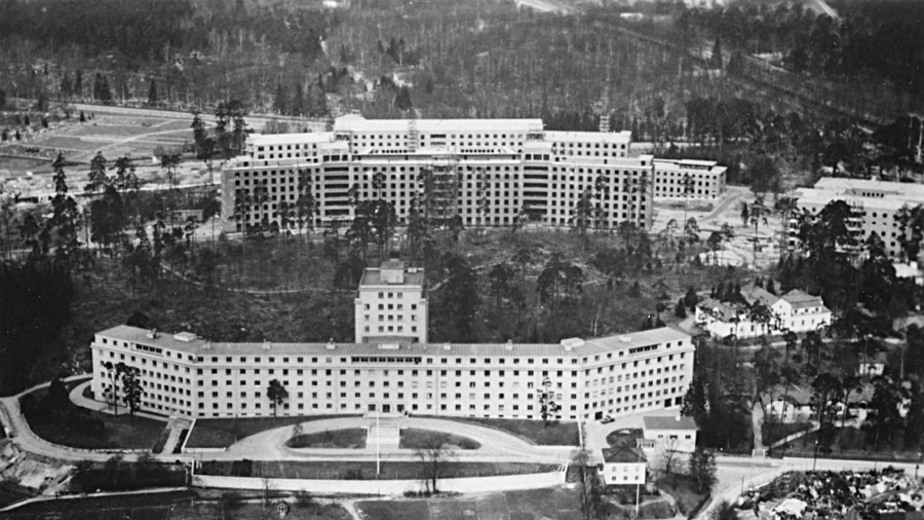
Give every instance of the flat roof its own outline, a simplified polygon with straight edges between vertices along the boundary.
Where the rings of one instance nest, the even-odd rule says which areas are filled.
[[[325,143],[333,141],[333,135],[329,132],[311,132],[307,133],[294,133],[272,134],[250,134],[248,137],[248,143],[256,146],[261,145],[289,144],[304,143]]]
[[[920,194],[924,194],[924,184],[895,182],[870,179],[862,179],[838,177],[822,177],[815,184],[815,189],[834,191],[858,190],[879,191],[883,191],[906,195],[912,192]]]
[[[677,415],[675,416],[645,416],[643,419],[645,430],[696,430],[698,429],[693,418],[684,416]]]
[[[379,285],[402,286],[408,285],[417,286],[423,286],[425,278],[423,268],[412,268],[414,272],[409,271],[408,268],[404,268],[404,282],[400,284],[389,284],[382,281],[381,272],[381,268],[366,268],[360,282],[359,286],[375,286]]]
[[[177,340],[173,334],[161,333],[155,339],[147,338],[149,330],[125,325],[119,325],[96,333],[98,336],[123,341],[161,347],[197,355],[314,355],[335,356],[362,355],[383,357],[430,356],[486,356],[491,357],[536,356],[580,357],[691,338],[688,333],[669,327],[587,340],[569,349],[560,343],[548,344],[515,344],[403,343],[396,345],[387,341],[372,343],[276,343],[272,342],[256,343],[239,343],[211,342],[198,337],[187,342]]]
[[[572,141],[589,142],[600,142],[626,144],[631,141],[631,131],[609,132],[604,133],[600,132],[555,131],[545,131],[545,141],[561,141],[568,142]]]
[[[494,132],[507,132],[526,133],[532,131],[541,131],[543,127],[542,119],[383,119],[367,119],[359,115],[348,115],[335,119],[334,126],[334,132],[398,132],[405,133],[409,131],[413,120],[417,132],[427,133]]]
[[[882,197],[866,197],[830,191],[807,188],[800,188],[796,195],[798,206],[815,206],[822,207],[835,200],[843,200],[849,204],[859,206],[865,209],[896,211],[904,206],[912,208],[922,203],[923,198],[917,198],[913,195],[905,194]]]

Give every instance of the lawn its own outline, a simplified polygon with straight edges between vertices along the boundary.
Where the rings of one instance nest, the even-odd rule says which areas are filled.
[[[15,484],[11,481],[0,481],[0,508],[4,507],[8,505],[25,499],[34,496],[34,491]]]
[[[117,416],[102,412],[80,408],[69,404],[67,409],[58,415],[46,416],[40,409],[40,403],[47,393],[47,387],[20,397],[20,404],[32,430],[40,437],[52,443],[76,448],[91,449],[131,449],[148,450],[153,449],[165,430],[166,422],[137,416],[133,418],[126,414]],[[92,421],[99,421],[102,425],[102,432],[91,431],[86,425]],[[65,383],[68,392],[76,386],[87,380],[87,377]],[[73,417],[81,417],[83,421],[74,421]]]
[[[352,428],[348,429],[332,430],[321,432],[308,434],[304,434],[293,437],[286,442],[286,446],[293,448],[343,448],[360,449],[365,447],[367,434],[366,430],[361,428]]]
[[[53,501],[27,506],[12,513],[5,514],[4,518],[19,520],[47,520],[64,518],[72,520],[214,520],[256,518],[276,518],[275,505],[283,500],[290,505],[287,520],[350,520],[350,514],[339,504],[323,504],[312,500],[302,501],[289,496],[272,498],[266,509],[259,499],[249,502],[223,503],[217,500],[200,500],[195,492],[157,493],[111,497]]]
[[[764,445],[769,445],[794,433],[810,429],[813,425],[809,422],[787,423],[781,423],[774,421],[765,421],[762,426],[762,437]]]
[[[471,417],[461,418],[454,417],[450,420],[471,423],[503,431],[519,437],[525,441],[535,445],[550,445],[575,446],[579,445],[578,426],[573,422],[564,422],[552,423],[547,426],[540,420],[510,419],[475,418]],[[441,419],[448,419],[445,417],[433,417]]]
[[[582,518],[577,490],[559,488],[505,492],[463,497],[432,498],[427,500],[373,500],[356,502],[355,506],[366,519],[370,520],[518,520],[540,520],[553,518],[557,520],[578,520]]]
[[[903,436],[900,430],[890,444],[887,439],[881,439],[878,450],[873,439],[867,439],[867,433],[857,428],[848,427],[844,428],[833,428],[830,434],[827,450],[825,447],[824,432],[814,432],[807,434],[784,446],[775,450],[779,454],[798,457],[817,457],[870,460],[920,462],[919,451],[912,449],[904,449]],[[816,454],[816,443],[821,435],[822,440],[818,445]]]
[[[695,491],[695,481],[689,476],[676,474],[659,479],[656,483],[659,488],[673,496],[677,503],[678,508],[682,514],[687,515],[699,508],[704,501],[708,498],[707,494],[699,493]]]
[[[31,504],[4,515],[5,520],[37,520],[66,518],[70,520],[121,520],[125,519],[136,520],[158,520],[167,518],[168,511],[172,506],[176,507],[195,498],[196,494],[190,491],[144,494],[48,501]]]
[[[478,442],[468,438],[443,432],[419,429],[408,428],[400,431],[400,439],[399,448],[404,449],[417,449],[422,447],[438,445],[443,446],[449,446],[463,450],[472,450],[477,449],[481,446]]]
[[[199,474],[223,476],[250,476],[254,477],[308,479],[347,480],[376,480],[376,465],[374,461],[320,461],[253,461],[249,464],[237,462],[235,471],[235,461],[204,461]],[[458,478],[541,473],[555,471],[559,466],[551,464],[459,462],[448,461],[444,465],[442,478]],[[380,479],[385,480],[414,480],[421,477],[422,463],[414,461],[382,461]]]
[[[136,416],[133,420],[129,415],[114,416],[102,412],[86,410],[90,418],[101,421],[104,429],[102,434],[84,431],[74,427],[62,427],[61,419],[38,420],[27,415],[31,429],[40,437],[52,443],[81,449],[127,449],[150,450],[155,446],[166,426],[166,422]]]
[[[244,438],[265,431],[295,424],[345,416],[335,415],[317,415],[315,416],[265,417],[243,418],[211,418],[197,419],[193,428],[189,435],[186,446],[188,448],[224,448]]]

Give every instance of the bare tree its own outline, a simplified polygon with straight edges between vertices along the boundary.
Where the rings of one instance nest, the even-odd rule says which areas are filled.
[[[438,493],[438,480],[444,469],[447,461],[455,457],[455,453],[448,445],[444,444],[443,439],[439,436],[432,436],[422,441],[420,446],[416,450],[416,455],[422,464],[422,476],[425,484],[426,492],[434,494]]]
[[[661,464],[661,468],[665,476],[671,476],[677,469],[680,462],[678,455],[679,453],[677,449],[678,445],[678,440],[675,438],[669,438],[664,440],[660,445],[659,453]]]

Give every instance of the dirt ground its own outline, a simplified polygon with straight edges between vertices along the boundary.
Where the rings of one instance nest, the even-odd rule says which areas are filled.
[[[735,237],[723,247],[723,251],[717,252],[716,261],[738,265],[754,265],[754,253],[753,242],[755,231],[753,226],[744,227],[741,218],[741,208],[744,203],[752,203],[755,198],[748,188],[741,186],[728,186],[725,194],[717,200],[710,202],[690,200],[685,211],[683,201],[660,199],[655,201],[652,229],[654,233],[662,232],[670,220],[675,219],[679,226],[677,234],[682,233],[684,218],[695,218],[700,228],[700,240],[705,241],[713,231],[718,231],[726,223],[734,227]],[[756,266],[765,267],[775,263],[779,257],[780,234],[782,226],[779,214],[769,214],[765,225],[761,221],[756,235],[763,249],[756,253]],[[775,200],[769,197],[764,204],[771,209]],[[703,257],[704,264],[713,260],[711,254]]]

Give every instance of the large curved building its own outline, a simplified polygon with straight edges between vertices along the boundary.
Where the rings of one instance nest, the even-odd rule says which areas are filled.
[[[356,298],[357,343],[234,343],[212,342],[188,332],[169,334],[122,325],[96,333],[91,347],[93,363],[92,389],[97,399],[122,395],[119,381],[106,365],[122,363],[138,369],[144,392],[139,409],[160,414],[190,417],[251,417],[274,414],[267,392],[271,381],[278,380],[288,393],[278,410],[279,415],[331,414],[355,414],[369,411],[402,412],[444,416],[541,419],[539,392],[550,392],[563,420],[585,420],[679,407],[693,376],[694,347],[689,334],[669,327],[592,339],[573,338],[547,344],[467,344],[426,342],[427,308],[422,272],[390,260],[379,269],[368,269]]]

